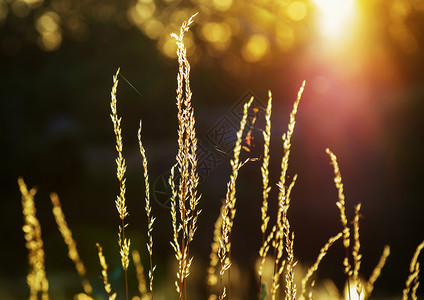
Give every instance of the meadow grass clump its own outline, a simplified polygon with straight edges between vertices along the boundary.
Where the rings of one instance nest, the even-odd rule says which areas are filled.
[[[182,24],[179,35],[174,33],[170,35],[176,40],[177,46],[177,54],[179,67],[177,77],[177,94],[176,98],[178,125],[178,152],[176,156],[177,166],[180,176],[178,184],[178,190],[173,189],[171,201],[172,205],[171,211],[173,230],[173,240],[171,244],[174,250],[178,265],[177,279],[175,283],[176,290],[179,296],[178,300],[187,299],[187,282],[186,280],[189,275],[193,257],[190,257],[190,245],[193,240],[197,227],[197,220],[201,211],[197,208],[200,198],[197,192],[199,181],[199,177],[197,171],[197,140],[195,128],[195,124],[194,111],[191,103],[192,95],[190,84],[190,64],[187,58],[187,50],[184,44],[183,39],[185,34],[194,20],[196,13],[186,22]],[[178,215],[176,210],[177,202],[178,198]],[[171,181],[175,180],[172,175]]]
[[[116,293],[112,293],[111,285],[109,281],[108,276],[107,269],[108,271],[108,266],[106,262],[106,259],[103,253],[103,249],[98,242],[96,245],[98,249],[98,256],[100,265],[102,269],[101,274],[102,275],[104,288],[108,296],[108,300],[115,300],[117,295]]]
[[[41,300],[49,300],[48,290],[49,288],[49,283],[46,277],[45,264],[45,253],[43,247],[43,242],[41,234],[41,226],[36,216],[36,211],[34,199],[36,192],[36,188],[28,189],[22,177],[17,180],[22,197],[22,204],[24,220],[23,230],[26,242],[26,247],[28,251],[28,261],[30,269],[27,278],[27,283],[30,289],[30,294],[29,299],[34,300],[38,299],[38,295],[41,294]]]
[[[345,249],[345,256],[343,260],[344,272],[347,278],[346,283],[345,299],[352,299],[352,297],[356,299],[365,299],[369,298],[374,288],[374,284],[381,272],[390,253],[390,247],[386,245],[378,263],[369,278],[368,281],[364,282],[359,278],[359,274],[362,256],[359,252],[360,248],[359,225],[361,202],[355,206],[355,215],[352,221],[353,231],[353,245],[351,241],[351,229],[348,225],[348,220],[346,214],[344,189],[340,170],[336,155],[327,147],[326,152],[329,156],[334,170],[334,182],[338,192],[338,200],[336,204],[340,212],[340,218],[343,229],[342,228],[343,245]],[[353,266],[352,268],[351,261],[353,259]],[[355,293],[354,297],[352,293]]]
[[[402,300],[407,300],[408,298],[409,293],[411,292],[411,298],[413,299],[417,299],[416,293],[419,285],[418,275],[420,270],[419,266],[418,257],[420,253],[424,247],[424,241],[418,245],[411,260],[409,271],[410,273],[406,281],[406,285],[403,291],[403,293]]]
[[[291,197],[298,175],[289,176],[288,171],[291,149],[291,140],[294,132],[299,105],[305,86],[305,80],[299,90],[291,112],[287,130],[282,136],[282,152],[279,181],[272,186],[269,179],[271,128],[272,94],[268,91],[268,101],[265,114],[265,127],[263,131],[264,146],[261,158],[251,158],[241,161],[240,155],[250,134],[248,123],[249,112],[252,108],[253,97],[245,103],[230,163],[231,172],[227,185],[226,194],[215,223],[209,265],[205,273],[209,289],[208,300],[238,299],[231,289],[231,271],[234,266],[232,255],[232,235],[237,209],[237,181],[241,167],[253,160],[262,160],[260,168],[262,187],[260,222],[261,245],[258,250],[257,285],[257,299],[282,299],[289,300],[314,298],[315,275],[324,258],[335,243],[342,240],[345,253],[342,263],[348,289],[343,299],[368,299],[390,253],[390,246],[385,246],[379,261],[367,281],[361,279],[360,270],[362,260],[360,237],[360,203],[356,205],[353,219],[349,222],[346,212],[346,202],[340,168],[335,154],[326,148],[334,171],[334,181],[338,194],[336,204],[340,213],[341,229],[325,243],[319,252],[315,263],[310,266],[302,280],[297,282],[295,251],[295,233],[291,227],[288,214],[291,202]],[[184,44],[184,36],[194,21],[196,14],[182,24],[179,34],[170,35],[176,40],[178,63],[176,98],[178,128],[177,133],[178,147],[175,164],[171,169],[168,181],[171,192],[170,207],[172,234],[171,244],[177,264],[174,285],[178,300],[194,299],[187,284],[193,259],[190,249],[197,227],[197,221],[200,214],[199,203],[201,197],[198,193],[199,177],[197,170],[197,141],[190,83],[190,64],[187,58],[187,50]],[[156,219],[152,213],[147,155],[142,142],[142,127],[141,120],[137,137],[142,163],[145,191],[144,206],[147,222],[146,234],[147,240],[148,268],[142,266],[140,254],[137,250],[130,250],[131,241],[126,232],[128,212],[126,202],[126,162],[124,158],[121,123],[122,119],[117,112],[118,69],[113,78],[110,107],[116,143],[116,175],[119,185],[119,191],[115,201],[120,221],[118,228],[118,240],[120,261],[124,272],[125,298],[135,300],[153,300],[153,280],[156,267],[153,262],[153,226]],[[28,190],[22,178],[17,180],[21,191],[24,221],[23,230],[25,235],[29,266],[27,281],[30,291],[30,300],[40,299],[47,300],[49,286],[44,265],[45,257],[41,235],[41,226],[37,218],[34,200],[36,189]],[[74,295],[76,300],[105,299],[93,294],[93,289],[86,275],[86,270],[77,250],[77,245],[68,226],[57,194],[52,193],[50,197],[57,226],[68,249],[68,256],[73,262],[80,278],[83,292]],[[417,299],[419,265],[418,257],[424,246],[424,241],[417,248],[412,258],[402,300],[407,300],[409,293],[413,299]],[[108,265],[101,245],[96,243],[100,268],[99,273],[107,299],[114,300],[120,297],[111,284],[108,272]],[[130,297],[128,285],[128,269],[130,265],[130,252],[138,284],[138,295]],[[273,187],[279,189],[275,201],[277,208],[274,217],[270,213],[270,192]],[[160,290],[155,289],[155,294],[160,294]],[[265,279],[265,272],[270,275]],[[270,267],[265,263],[271,261]]]
[[[144,273],[144,268],[141,262],[140,255],[138,251],[133,249],[132,254],[133,262],[135,266],[136,270],[136,274],[138,283],[138,290],[140,294],[141,300],[145,300],[149,299],[153,297],[153,293],[151,297],[150,298],[147,292],[146,281]],[[152,281],[151,279],[150,283],[151,285]],[[150,287],[151,289],[152,291],[152,287]]]
[[[307,299],[312,299],[312,288],[313,288],[315,284],[315,280],[311,281],[310,288],[311,288],[310,292],[306,295],[307,291],[307,284],[310,280],[313,275],[318,269],[319,265],[324,257],[325,257],[330,248],[334,243],[335,242],[341,238],[343,234],[342,231],[335,236],[331,237],[326,244],[322,247],[316,260],[314,264],[308,269],[307,273],[303,279],[302,280],[302,286],[301,295],[304,299],[309,298]]]
[[[141,136],[142,124],[140,120],[140,124],[138,134],[139,149],[142,157],[142,162],[144,174],[145,194],[145,210],[147,218],[147,232],[148,238],[147,249],[149,254],[149,258],[150,268],[148,273],[149,281],[149,288],[152,300],[153,300],[153,274],[156,267],[157,266],[153,266],[153,262],[152,258],[153,252],[153,238],[152,236],[153,226],[155,219],[151,213],[150,190],[150,186],[148,173],[146,153],[142,143]],[[139,261],[140,261],[138,251],[133,251],[133,257],[135,256],[138,262],[137,266],[137,273],[139,281],[139,291],[143,295],[143,288],[140,288],[140,283],[143,279],[142,278],[142,267]]]
[[[237,137],[234,149],[234,155],[230,162],[232,169],[229,182],[227,184],[227,190],[223,208],[219,217],[221,220],[221,228],[218,232],[219,248],[217,249],[217,253],[221,265],[221,269],[219,273],[219,299],[224,299],[228,295],[229,298],[231,294],[231,289],[230,285],[231,279],[231,242],[232,230],[236,213],[236,182],[240,168],[248,161],[241,162],[239,161],[240,153],[242,146],[242,136],[247,122],[248,110],[253,101],[253,96],[243,107],[243,116],[240,122],[240,128],[235,136]],[[228,284],[227,289],[224,285],[223,281],[225,272],[228,274],[227,280]]]
[[[86,277],[86,269],[81,259],[77,250],[76,243],[72,236],[72,233],[67,224],[61,205],[58,195],[55,193],[51,193],[50,197],[53,207],[53,214],[59,230],[68,248],[68,257],[73,261],[78,274],[80,276],[81,284],[85,293],[88,295],[92,295],[92,287]]]
[[[116,159],[117,170],[116,174],[120,187],[120,191],[115,201],[116,208],[118,212],[121,223],[119,226],[118,237],[118,242],[120,249],[122,267],[124,271],[125,283],[126,299],[128,300],[128,278],[127,271],[129,264],[130,239],[126,238],[125,229],[128,224],[125,223],[125,219],[128,215],[125,196],[126,190],[126,181],[125,174],[127,166],[122,154],[123,148],[121,129],[121,119],[117,113],[117,102],[116,95],[118,83],[118,75],[120,70],[119,67],[113,78],[113,87],[111,93],[111,117],[114,127],[114,131],[116,139],[116,148],[118,155]]]

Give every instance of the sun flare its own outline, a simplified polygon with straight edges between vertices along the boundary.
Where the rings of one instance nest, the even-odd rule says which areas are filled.
[[[326,38],[331,39],[335,39],[343,35],[346,29],[350,26],[356,13],[355,0],[346,0],[342,1],[338,0],[314,0],[317,9],[318,17],[318,23],[321,34]]]

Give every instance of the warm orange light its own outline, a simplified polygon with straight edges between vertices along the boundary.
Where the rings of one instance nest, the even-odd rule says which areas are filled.
[[[268,53],[270,49],[270,45],[268,40],[265,36],[258,34],[254,34],[256,35],[252,35],[242,49],[242,55],[245,60],[252,63],[257,62],[264,58],[264,56]]]
[[[290,50],[293,46],[295,42],[295,33],[293,28],[287,24],[283,22],[280,21],[276,23],[275,28],[275,32],[276,40],[281,50]]]
[[[215,0],[211,1],[213,6],[218,10],[220,11],[224,11],[228,10],[231,6],[233,1],[231,0]]]
[[[360,278],[359,277],[357,282],[350,280],[349,284],[346,283],[344,293],[344,299],[357,300],[362,300],[366,299],[366,296],[364,291],[365,289],[365,282]],[[359,286],[358,288],[358,284],[359,282]]]
[[[307,5],[302,1],[293,1],[288,5],[287,10],[288,16],[294,21],[299,21],[303,20],[306,16],[308,11],[307,10]]]
[[[355,0],[314,0],[319,16],[319,26],[321,33],[325,38],[331,39],[335,39],[345,34],[345,30],[350,26],[355,15]]]

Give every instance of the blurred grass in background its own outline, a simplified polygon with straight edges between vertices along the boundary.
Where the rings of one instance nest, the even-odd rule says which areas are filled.
[[[209,130],[251,90],[264,104],[268,88],[274,94],[273,139],[277,142],[287,123],[288,112],[300,82],[305,78],[309,85],[304,94],[293,142],[292,171],[300,175],[293,193],[293,227],[297,237],[296,249],[299,261],[312,262],[323,242],[338,224],[332,175],[324,149],[330,146],[338,155],[344,177],[347,199],[363,203],[362,250],[371,263],[363,262],[363,272],[371,271],[384,243],[392,245],[392,254],[376,287],[375,296],[400,292],[406,279],[410,255],[423,237],[422,202],[424,194],[421,186],[423,165],[424,65],[424,5],[418,0],[385,0],[346,2],[346,15],[333,1],[239,1],[235,0],[191,1],[84,1],[0,0],[0,103],[2,212],[0,217],[3,241],[0,264],[0,297],[7,299],[26,298],[26,253],[21,228],[23,223],[16,179],[23,175],[29,185],[39,187],[36,201],[45,243],[47,273],[59,282],[51,281],[51,289],[73,281],[78,289],[78,281],[50,212],[49,193],[54,190],[60,195],[68,221],[91,276],[98,276],[95,242],[101,242],[107,256],[116,258],[109,263],[119,268],[115,239],[114,191],[118,188],[114,178],[114,139],[109,117],[109,95],[112,75],[119,65],[122,73],[141,94],[121,80],[119,94],[128,162],[128,207],[133,213],[130,217],[131,228],[143,230],[142,170],[139,163],[136,135],[139,119],[143,119],[143,133],[153,181],[168,171],[173,160],[176,141],[174,104],[176,67],[175,44],[168,35],[195,11],[200,11],[196,23],[185,39],[192,68],[193,104],[196,110],[199,140],[205,140]],[[257,166],[246,166],[240,177],[240,197],[250,202],[239,206],[240,221],[235,225],[234,250],[243,261],[255,258],[256,247],[248,254],[243,234],[258,231],[260,205],[259,190],[252,182],[261,183]],[[229,160],[222,156],[217,168],[202,182],[200,188],[204,196],[198,230],[211,234],[200,237],[193,245],[207,262],[213,227],[229,172]],[[158,219],[156,231],[170,234],[169,212],[160,205],[152,204]],[[341,257],[332,256],[335,262],[323,264],[320,270],[323,277],[338,278]],[[157,240],[157,255],[166,261],[170,252],[169,239]],[[131,243],[145,245],[134,232]],[[311,236],[311,227],[323,230]]]

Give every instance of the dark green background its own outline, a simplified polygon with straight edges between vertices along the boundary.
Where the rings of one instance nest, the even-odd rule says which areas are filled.
[[[36,206],[45,244],[47,277],[50,281],[52,298],[68,297],[80,291],[77,277],[55,225],[48,196],[51,191],[57,192],[92,282],[102,294],[95,242],[101,242],[110,265],[112,282],[117,290],[120,284],[117,238],[118,216],[114,206],[118,185],[115,175],[115,144],[109,106],[113,75],[119,65],[122,73],[142,95],[137,94],[121,77],[118,89],[118,114],[123,117],[124,154],[127,159],[127,201],[129,212],[129,232],[133,246],[145,253],[145,224],[142,168],[136,138],[139,120],[143,118],[143,141],[146,148],[152,182],[168,171],[175,161],[177,127],[175,97],[177,62],[162,56],[153,42],[135,28],[123,29],[114,23],[87,19],[91,34],[86,41],[76,41],[65,34],[61,47],[52,53],[41,50],[25,33],[37,11],[21,19],[10,13],[0,30],[0,43],[9,36],[18,40],[20,45],[14,53],[0,51],[0,61],[1,205],[0,299],[25,299],[29,292],[24,279],[28,269],[25,244],[21,227],[23,223],[17,178],[22,175],[29,187],[37,186]],[[299,109],[293,142],[290,175],[298,174],[289,215],[295,234],[295,255],[300,262],[310,265],[327,239],[341,230],[332,170],[324,148],[329,147],[338,156],[345,187],[348,215],[352,219],[354,203],[362,202],[361,236],[362,272],[367,277],[377,262],[385,244],[391,245],[392,253],[376,286],[375,297],[399,296],[408,275],[409,263],[416,246],[424,239],[423,207],[424,99],[424,62],[423,15],[415,11],[408,20],[419,46],[415,53],[405,54],[384,28],[388,18],[384,10],[380,10],[376,1],[374,15],[383,25],[376,34],[378,43],[389,50],[402,80],[394,87],[373,72],[373,60],[359,73],[368,75],[362,78],[342,76],[344,66],[330,66],[331,58],[312,45],[317,32],[310,20],[306,20],[307,35],[289,52],[275,52],[272,61],[265,65],[252,64],[253,71],[244,78],[237,78],[225,71],[219,63],[223,56],[211,57],[205,56],[192,67],[191,81],[199,140],[205,141],[206,133],[250,91],[266,104],[268,88],[272,91],[274,100],[271,175],[272,186],[278,179],[281,150],[280,136],[286,129],[289,114],[298,89],[305,78],[307,84]],[[247,269],[253,264],[259,248],[260,190],[259,163],[252,162],[242,169],[238,187],[238,208],[233,237],[233,258]],[[202,210],[192,252],[199,264],[207,264],[213,227],[229,176],[229,159],[220,155],[221,163],[200,185]],[[154,258],[158,266],[156,280],[163,283],[168,268],[171,272],[172,250],[169,244],[171,229],[169,211],[153,200],[153,213],[157,218],[154,230]],[[340,288],[343,284],[342,260],[343,250],[340,244],[331,251],[320,269],[320,278],[331,277]],[[380,130],[375,136],[367,134],[367,124],[360,107],[347,117],[342,114],[363,100],[356,93],[361,84],[367,86],[374,102],[366,102],[363,111],[377,117]],[[316,94],[310,84],[315,76],[323,74],[331,79],[333,91],[324,96]],[[195,40],[202,47],[207,47],[200,39]],[[122,3],[123,10],[130,4]]]

